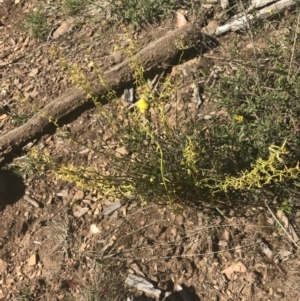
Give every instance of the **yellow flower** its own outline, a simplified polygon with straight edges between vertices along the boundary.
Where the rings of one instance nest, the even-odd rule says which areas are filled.
[[[243,120],[243,116],[239,115],[237,115],[236,114],[235,119],[237,122],[242,122]]]
[[[141,113],[145,113],[145,112],[148,108],[149,107],[149,103],[143,98],[141,98],[137,103],[137,105],[136,105],[139,110]]]

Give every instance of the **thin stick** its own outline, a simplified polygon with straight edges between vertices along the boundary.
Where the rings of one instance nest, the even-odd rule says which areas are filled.
[[[298,14],[296,29],[295,32],[294,41],[293,45],[291,58],[289,66],[288,76],[288,80],[290,77],[291,70],[292,66],[292,63],[294,59],[296,44],[298,34],[298,30],[300,21],[300,10]]]
[[[272,216],[275,220],[280,226],[286,234],[290,240],[294,243],[297,248],[300,249],[300,247],[296,242],[289,234],[277,218],[271,210],[267,204],[266,205],[267,209],[268,209]]]

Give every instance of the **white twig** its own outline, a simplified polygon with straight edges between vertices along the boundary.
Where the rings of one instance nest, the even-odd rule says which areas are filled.
[[[300,10],[298,14],[296,29],[295,32],[294,41],[293,45],[291,58],[290,61],[288,74],[288,78],[289,80],[290,76],[292,65],[294,58],[295,51],[297,38],[299,25],[300,21]]]
[[[258,19],[262,19],[271,17],[280,12],[286,8],[296,5],[296,1],[294,0],[280,0],[280,1],[265,7],[251,14],[248,8],[245,12],[244,12],[233,17],[231,21],[228,23],[218,27],[216,30],[215,34],[218,35],[226,32],[230,30],[235,30],[242,29],[249,25],[250,21]]]

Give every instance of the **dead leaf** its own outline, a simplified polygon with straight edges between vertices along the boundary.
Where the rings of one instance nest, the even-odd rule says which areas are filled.
[[[81,217],[89,211],[89,208],[87,207],[81,208],[83,207],[77,207],[77,209],[73,211],[75,212],[73,213],[75,217],[79,218]]]
[[[109,215],[113,213],[113,212],[121,207],[121,203],[119,202],[114,202],[116,203],[111,203],[113,204],[109,205],[104,208],[102,213],[104,214],[102,215]]]
[[[33,91],[28,94],[33,98],[35,98],[39,93],[35,88]]]
[[[66,22],[62,22],[58,28],[54,31],[52,37],[53,39],[57,39],[58,37],[62,35],[69,29],[70,25],[70,24]]]
[[[237,245],[235,248],[235,252],[240,256],[238,257],[242,257],[242,246],[241,245]]]
[[[91,151],[89,148],[86,148],[82,150],[78,153],[81,155],[88,153]]]
[[[80,190],[78,190],[75,194],[72,199],[72,203],[76,203],[75,202],[83,200],[84,196],[84,192]]]
[[[267,245],[262,243],[262,254],[263,252],[266,256],[268,258],[272,260],[274,256],[273,255],[272,251],[271,250]]]
[[[95,216],[97,216],[98,215],[100,211],[99,212],[99,208],[96,208],[93,214]]]
[[[33,146],[35,142],[30,142],[23,147],[22,148],[23,151],[28,151],[31,147],[32,149],[32,145]]]
[[[203,32],[209,35],[211,35],[215,34],[217,27],[218,29],[219,24],[220,23],[214,20],[213,20],[209,22],[207,26],[202,29]]]
[[[122,213],[125,218],[127,216],[127,212],[126,207],[122,207],[121,210]]]
[[[139,276],[145,277],[145,275],[141,270],[139,266],[135,263],[134,263],[130,265],[130,269],[132,269],[132,271],[136,274],[141,275]]]
[[[282,221],[284,228],[290,233],[292,237],[295,242],[299,241],[299,237],[295,231],[293,226],[289,223],[289,219],[288,218],[282,210],[278,210],[277,213],[278,218]]]
[[[58,195],[56,196],[63,197],[68,197],[69,192],[67,191],[69,190],[62,190],[56,194]]]
[[[26,37],[25,41],[23,42],[23,46],[27,46],[29,42],[30,38],[29,40],[29,37]]]
[[[29,74],[30,77],[34,77],[35,76],[39,73],[39,69],[38,68],[34,68],[34,70],[33,68]]]
[[[87,245],[88,244],[82,243],[80,247],[79,251],[82,252],[86,249]]]
[[[248,43],[246,46],[247,49],[253,49],[254,48],[254,44],[251,42],[252,43]]]
[[[214,5],[210,4],[202,4],[202,7],[207,8],[205,9],[209,9]]]
[[[227,241],[229,241],[231,238],[231,236],[229,231],[225,229],[222,237]]]
[[[221,0],[220,6],[221,4],[222,9],[226,9],[229,5],[229,1],[227,0]]]
[[[114,234],[109,240],[107,244],[104,246],[102,250],[103,252],[109,248],[115,243],[116,237]]]
[[[124,147],[120,147],[116,149],[116,153],[117,157],[119,157],[123,155],[126,155],[127,153],[127,151],[125,147],[123,146]]]
[[[228,277],[226,278],[230,279],[232,274],[235,272],[241,273],[245,273],[247,270],[246,266],[241,262],[240,261],[228,267],[221,272],[223,273]]]
[[[176,27],[179,28],[180,28],[187,24],[187,21],[185,17],[181,11],[179,10],[180,11],[176,11],[176,20],[177,18]]]
[[[34,85],[32,84],[28,85],[24,90],[26,92],[27,92],[34,88]]]

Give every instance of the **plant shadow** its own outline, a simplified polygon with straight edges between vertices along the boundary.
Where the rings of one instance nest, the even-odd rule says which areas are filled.
[[[3,170],[5,171],[0,171],[0,210],[4,209],[7,205],[12,205],[22,198],[24,196],[26,187],[24,183],[22,178],[11,171],[7,170]]]

